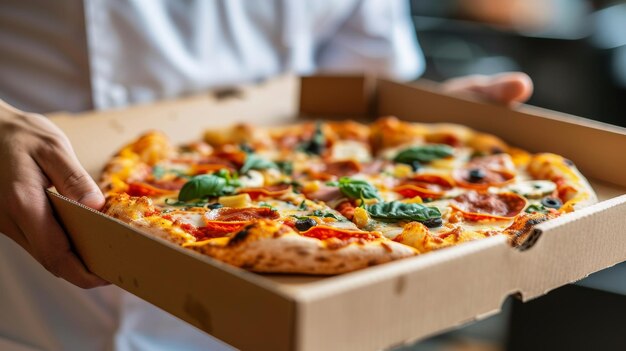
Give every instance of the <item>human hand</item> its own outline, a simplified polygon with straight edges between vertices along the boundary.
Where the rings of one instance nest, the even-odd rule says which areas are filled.
[[[0,100],[0,189],[0,231],[20,245],[52,274],[82,288],[91,288],[108,283],[90,272],[73,252],[66,234],[54,218],[44,190],[52,184],[61,194],[92,208],[99,209],[104,205],[104,197],[94,182],[78,161],[67,137],[51,122],[43,116],[18,110]]]
[[[533,84],[531,79],[527,74],[520,72],[508,72],[489,76],[483,75],[475,75],[465,76],[448,80],[442,83],[443,92],[452,93],[470,92],[479,94],[491,101],[511,106],[528,100],[532,94],[533,90]]]

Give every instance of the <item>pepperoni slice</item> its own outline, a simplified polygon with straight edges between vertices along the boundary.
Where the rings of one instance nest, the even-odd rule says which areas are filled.
[[[465,219],[473,221],[498,220],[511,219],[518,215],[526,206],[526,200],[522,197],[513,193],[502,193],[498,194],[488,193],[480,193],[471,191],[454,198],[450,204],[453,208],[461,213]]]
[[[349,176],[360,173],[362,169],[362,167],[360,163],[354,160],[344,160],[340,161],[329,161],[322,165],[319,170],[315,170],[314,167],[309,167],[308,172],[311,178],[313,179],[326,181],[336,179],[343,176]]]
[[[516,175],[512,171],[504,170],[493,170],[486,168],[477,168],[463,168],[455,170],[453,174],[454,179],[460,187],[479,190],[485,190],[490,187],[501,187],[512,182]],[[477,178],[472,176],[472,172],[480,172],[481,177]]]
[[[278,212],[269,208],[264,207],[262,208],[223,208],[205,213],[203,218],[205,226],[199,228],[189,224],[181,224],[181,228],[187,231],[193,235],[199,240],[226,236],[231,233],[238,232],[253,220],[265,218],[270,219],[275,219],[279,218]]]
[[[144,182],[134,182],[129,184],[128,183],[128,188],[126,191],[127,194],[131,196],[146,196],[150,197],[161,196],[177,192],[175,190],[165,189],[160,188]]]
[[[333,227],[321,225],[318,225],[313,227],[306,231],[299,233],[304,236],[315,238],[321,240],[325,240],[329,239],[334,238],[344,241],[348,241],[352,239],[362,240],[369,241],[375,240],[379,238],[379,236],[373,233],[369,232],[365,232],[353,230],[341,229]]]
[[[229,234],[237,232],[244,228],[249,223],[238,221],[233,222],[217,221],[208,221],[204,227],[197,227],[188,223],[177,223],[180,228],[194,236],[198,240],[203,240],[211,238],[223,237]]]
[[[270,197],[274,198],[279,197],[290,192],[291,190],[291,185],[287,184],[278,184],[280,185],[275,185],[263,187],[242,188],[237,191],[240,193],[247,193],[250,195],[251,199],[255,200],[261,197]]]
[[[228,234],[237,232],[244,228],[249,222],[243,221],[235,221],[231,222],[225,221],[207,221],[206,226],[197,228],[191,234],[195,236],[197,240],[227,236]]]
[[[411,198],[417,196],[424,198],[435,199],[442,197],[444,193],[454,187],[454,183],[450,178],[443,176],[431,174],[418,174],[410,179],[406,180],[401,184],[393,189],[393,190],[406,198]]]
[[[326,163],[326,167],[325,168],[324,173],[335,176],[339,177],[344,176],[350,176],[356,174],[360,172],[362,168],[359,162],[352,160],[344,160],[342,161],[334,161]]]
[[[472,159],[467,163],[466,168],[477,168],[495,170],[506,170],[510,171],[514,170],[514,164],[510,155],[502,153],[503,154],[498,154],[480,157],[476,157]]]
[[[251,208],[232,208],[226,207],[204,213],[205,222],[216,221],[248,221],[256,219],[277,219],[280,217],[278,211],[272,209],[267,207]]]

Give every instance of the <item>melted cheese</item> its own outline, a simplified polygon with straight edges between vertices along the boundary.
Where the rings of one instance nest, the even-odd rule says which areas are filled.
[[[361,162],[368,162],[372,159],[369,146],[361,142],[352,140],[345,140],[343,141],[338,141],[333,144],[331,152],[331,159],[335,161],[353,160]]]

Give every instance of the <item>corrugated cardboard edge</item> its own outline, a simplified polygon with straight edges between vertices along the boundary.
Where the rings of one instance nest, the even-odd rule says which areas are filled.
[[[626,195],[587,208],[538,226],[542,238],[530,249],[525,251],[512,250],[503,236],[489,238],[440,251],[371,268],[367,270],[327,279],[311,285],[297,295],[298,350],[338,349],[347,350],[374,349],[387,347],[390,340],[401,340],[400,345],[430,335],[435,331],[440,331],[497,313],[503,301],[510,295],[518,296],[525,301],[542,295],[553,289],[583,278],[589,274],[626,260],[626,240],[610,226],[626,226]],[[359,333],[347,332],[342,325],[361,331]],[[429,316],[420,320],[419,315]],[[588,240],[592,234],[595,240]]]
[[[295,302],[272,284],[256,275],[227,265],[165,241],[142,233],[119,221],[105,216],[98,212],[48,190],[47,195],[58,217],[69,235],[74,248],[92,272],[216,337],[237,347],[250,350],[293,350]],[[178,274],[183,269],[194,274]],[[259,328],[270,324],[272,328]],[[214,288],[214,284],[220,284],[219,288]]]

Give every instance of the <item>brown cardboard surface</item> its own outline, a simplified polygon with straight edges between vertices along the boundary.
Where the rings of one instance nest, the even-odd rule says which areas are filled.
[[[58,215],[62,217],[64,226],[71,235],[73,245],[89,269],[103,278],[144,299],[224,341],[243,349],[276,350],[288,350],[293,341],[294,302],[268,283],[251,273],[236,269],[162,240],[145,235],[132,229],[124,223],[104,217],[91,209],[78,205],[49,191],[49,198],[52,202]],[[271,325],[273,328],[258,328],[262,325]]]
[[[375,81],[374,77],[358,76],[343,76],[334,80],[332,84],[328,84],[328,77],[324,76],[301,77],[299,109],[301,115],[323,115],[327,118],[361,118],[369,115],[372,111],[374,100],[372,97],[374,93]]]
[[[200,138],[205,128],[225,126],[242,122],[251,122],[257,125],[277,124],[295,122],[299,82],[291,77],[285,77],[253,87],[242,87],[236,96],[218,99],[212,94],[200,95],[152,104],[133,106],[129,108],[89,112],[77,115],[69,113],[57,113],[49,116],[54,123],[61,128],[71,141],[79,159],[87,171],[95,178],[99,177],[104,162],[129,141],[137,137],[140,133],[150,130],[157,129],[166,133],[174,143],[180,143],[195,138]]]
[[[512,250],[503,237],[495,237],[347,274],[331,277],[311,277],[287,275],[257,275],[227,266],[135,231],[125,225],[53,195],[52,200],[68,230],[79,253],[93,271],[118,285],[237,347],[255,350],[376,350],[434,333],[497,312],[503,300],[510,294],[518,294],[526,300],[626,259],[626,238],[623,234],[626,220],[626,185],[626,164],[607,149],[626,146],[626,134],[620,129],[527,107],[516,110],[440,95],[425,89],[378,80],[375,92],[376,101],[360,105],[360,98],[355,99],[355,115],[361,114],[363,106],[368,106],[365,115],[392,113],[407,119],[462,122],[474,128],[498,134],[511,143],[533,150],[544,149],[562,153],[573,159],[592,180],[602,202],[596,205],[539,226],[539,240],[527,251]],[[59,116],[52,118],[69,136],[77,150],[79,158],[92,174],[96,174],[113,151],[146,128],[162,128],[177,142],[195,137],[206,127],[231,123],[236,119],[265,124],[275,122],[272,116],[278,116],[278,122],[293,121],[298,107],[294,100],[299,87],[294,79],[286,78],[260,87],[243,89],[244,97],[219,101],[206,96],[121,110],[83,114],[79,117]],[[315,89],[303,89],[309,115],[333,115],[335,90],[325,88],[345,85],[357,97],[370,88],[371,80],[340,77],[313,78]],[[523,128],[529,120],[542,128]],[[107,140],[106,147],[99,146],[96,140]]]

